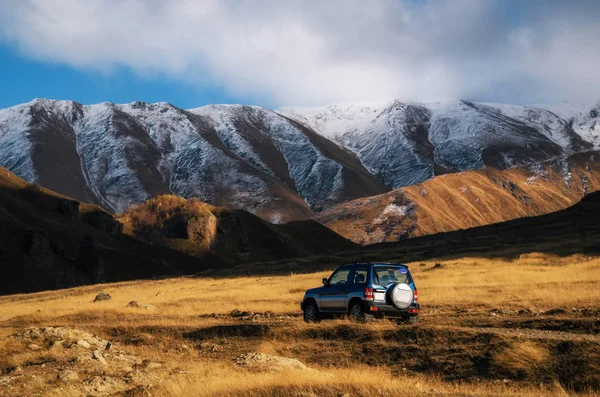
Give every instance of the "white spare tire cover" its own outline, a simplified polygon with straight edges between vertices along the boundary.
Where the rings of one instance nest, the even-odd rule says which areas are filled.
[[[392,304],[399,309],[405,309],[409,307],[413,301],[413,292],[409,284],[403,283],[399,283],[390,287],[389,296]]]

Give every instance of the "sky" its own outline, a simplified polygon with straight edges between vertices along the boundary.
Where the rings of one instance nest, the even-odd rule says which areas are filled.
[[[0,0],[0,109],[39,98],[69,99],[88,104],[106,101],[124,103],[137,100],[151,102],[165,101],[186,109],[212,103],[242,103],[274,108],[285,106],[318,106],[338,102],[364,102],[394,99],[417,101],[460,99],[521,104],[600,99],[600,0],[301,0]]]

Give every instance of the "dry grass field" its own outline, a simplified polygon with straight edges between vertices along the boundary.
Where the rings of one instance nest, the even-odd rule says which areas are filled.
[[[577,255],[563,258],[541,254],[529,254],[513,260],[471,258],[410,264],[423,308],[419,326],[399,325],[384,319],[361,325],[342,318],[309,325],[302,321],[299,303],[305,289],[317,286],[327,272],[253,277],[211,276],[117,283],[40,293],[0,297],[0,396],[64,396],[107,395],[137,396],[266,395],[275,396],[444,395],[485,396],[500,395],[541,396],[592,395],[600,390],[600,258]],[[83,337],[74,330],[81,330],[113,343],[109,350],[100,349],[107,363],[91,358],[94,353],[76,339]],[[112,300],[92,302],[98,292],[110,293]],[[55,328],[22,333],[32,327],[65,327],[59,332]],[[125,307],[133,300],[151,307]],[[71,378],[65,375],[66,369],[77,373]],[[256,356],[242,356],[249,353],[264,353]]]

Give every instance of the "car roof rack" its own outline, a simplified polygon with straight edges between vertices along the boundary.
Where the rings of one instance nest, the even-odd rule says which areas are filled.
[[[407,269],[409,268],[408,265],[403,264],[399,263],[381,262],[359,261],[361,262],[352,262],[346,263],[340,266],[355,265],[390,265],[403,267]]]

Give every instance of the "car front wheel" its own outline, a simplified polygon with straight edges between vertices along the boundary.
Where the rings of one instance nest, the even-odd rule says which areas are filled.
[[[312,302],[309,302],[304,309],[304,321],[308,323],[313,322],[320,322],[321,318],[318,307],[317,307],[316,303]]]

